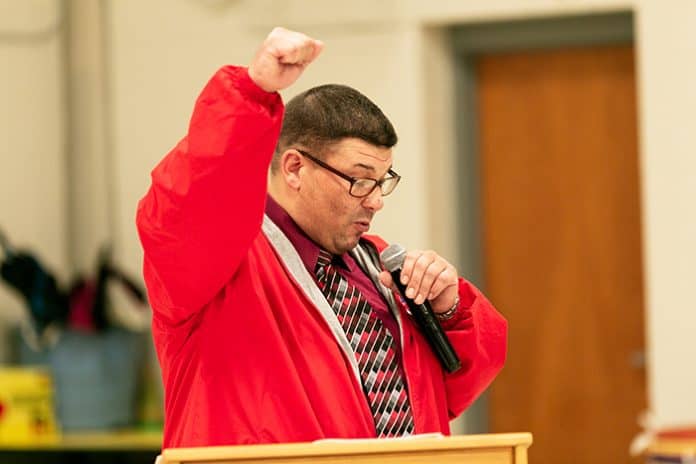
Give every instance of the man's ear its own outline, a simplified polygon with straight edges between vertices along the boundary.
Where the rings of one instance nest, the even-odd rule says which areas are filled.
[[[295,149],[288,149],[281,155],[280,166],[280,170],[284,180],[289,187],[294,190],[299,190],[301,183],[301,176],[300,169],[304,166],[302,157]]]

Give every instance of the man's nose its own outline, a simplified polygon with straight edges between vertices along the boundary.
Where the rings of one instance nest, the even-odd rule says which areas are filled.
[[[372,211],[376,212],[380,210],[384,205],[383,197],[381,189],[378,185],[369,195],[364,198],[362,203],[364,207]]]

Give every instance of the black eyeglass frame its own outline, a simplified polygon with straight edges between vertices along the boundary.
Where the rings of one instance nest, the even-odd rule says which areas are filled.
[[[295,150],[303,156],[309,159],[321,167],[350,182],[349,193],[352,196],[356,198],[365,198],[372,194],[376,187],[382,188],[381,187],[384,183],[396,179],[393,187],[390,191],[386,193],[382,190],[382,196],[386,196],[392,193],[398,185],[401,179],[400,175],[390,168],[387,172],[391,177],[385,177],[379,180],[367,177],[363,178],[358,178],[350,176],[334,168],[307,152],[303,150],[295,148]],[[353,188],[356,183],[360,181],[369,181],[375,182],[373,186],[365,195],[355,195],[353,192]]]

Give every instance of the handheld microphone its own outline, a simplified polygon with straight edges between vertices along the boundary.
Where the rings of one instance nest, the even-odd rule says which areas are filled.
[[[430,346],[437,356],[443,368],[450,373],[454,372],[461,367],[461,362],[447,337],[427,300],[421,304],[417,304],[411,299],[406,296],[406,286],[401,283],[400,276],[406,251],[403,247],[397,244],[392,244],[380,253],[381,260],[404,299],[422,332],[425,336]]]

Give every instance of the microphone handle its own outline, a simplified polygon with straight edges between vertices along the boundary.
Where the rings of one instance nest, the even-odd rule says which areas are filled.
[[[406,296],[406,286],[400,282],[400,278],[401,268],[391,272],[393,281],[399,290],[410,309],[412,314],[429,344],[437,356],[442,366],[447,372],[452,373],[461,368],[461,362],[451,344],[448,338],[441,327],[439,321],[427,300],[422,304],[418,305],[411,299]]]

